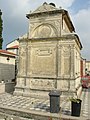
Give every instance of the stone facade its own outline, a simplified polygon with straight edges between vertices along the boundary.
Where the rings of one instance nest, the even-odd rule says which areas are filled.
[[[2,80],[6,83],[7,82],[11,82],[14,78],[15,80],[15,54],[12,53],[5,50],[0,50],[0,83]]]
[[[59,9],[52,5],[45,3],[33,12],[29,14],[27,14],[27,18],[29,19],[29,29],[28,36],[25,38],[20,38],[19,41],[19,66],[17,80],[17,84],[14,93],[20,95],[27,95],[35,97],[48,97],[48,94],[50,90],[57,90],[55,89],[62,91],[62,94],[70,92],[77,93],[79,97],[79,92],[81,90],[80,75],[80,57],[81,59],[80,52],[82,46],[80,42],[79,38],[75,33],[74,35],[75,30],[67,11],[63,9]]]

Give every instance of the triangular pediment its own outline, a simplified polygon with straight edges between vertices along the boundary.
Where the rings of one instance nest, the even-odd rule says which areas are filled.
[[[57,10],[59,9],[55,7],[54,3],[47,4],[46,2],[44,3],[43,4],[43,5],[37,8],[33,13],[38,13],[42,12],[51,11]]]

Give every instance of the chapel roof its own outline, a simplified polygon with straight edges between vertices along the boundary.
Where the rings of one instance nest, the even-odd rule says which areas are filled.
[[[39,7],[34,11],[31,13],[37,13],[50,11],[58,10],[58,7],[57,9],[54,3],[47,4],[49,3],[44,2],[43,5],[42,5]]]
[[[37,18],[38,14],[40,16],[48,14],[54,14],[61,13],[64,19],[66,20],[67,24],[69,24],[69,26],[71,30],[71,31],[75,31],[74,25],[73,24],[68,13],[68,11],[61,8],[57,8],[54,3],[49,3],[49,4],[45,2],[46,3],[42,3],[44,4],[42,5],[35,10],[36,11],[31,12],[28,14],[26,14],[26,16],[29,20],[31,16],[32,18],[34,15],[34,20],[36,16]]]

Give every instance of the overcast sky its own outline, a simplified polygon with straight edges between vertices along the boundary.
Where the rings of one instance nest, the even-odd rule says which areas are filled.
[[[3,45],[3,49],[5,49],[6,45],[7,44],[12,41],[16,39],[24,34],[28,32],[28,19],[26,18],[26,14],[29,13],[30,9],[32,11],[36,9],[36,8],[40,6],[45,2],[49,3],[51,2],[55,3],[57,7],[61,7],[67,10],[68,10],[69,14],[74,25],[76,30],[76,32],[79,36],[83,47],[81,54],[82,52],[82,57],[88,60],[90,60],[90,0],[0,0],[0,9],[1,9],[3,13],[2,17],[3,21],[3,38],[4,40]]]

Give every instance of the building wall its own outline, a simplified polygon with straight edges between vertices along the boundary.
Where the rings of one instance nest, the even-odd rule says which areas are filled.
[[[85,71],[86,67],[86,59],[81,58],[81,77],[86,75],[86,69]]]
[[[15,78],[15,58],[13,57],[2,55],[0,55],[0,81],[4,80],[4,82],[10,81]],[[6,59],[9,57],[9,60]]]
[[[90,75],[90,61],[86,61],[86,72],[85,70],[86,74]]]
[[[81,76],[80,71],[80,61],[81,59],[80,50],[77,49],[77,46],[75,46],[74,53],[75,51],[74,57],[75,63],[75,67],[74,65],[75,69],[75,77]]]
[[[18,40],[15,40],[7,44],[6,49],[7,51],[15,54],[15,78],[16,78],[18,71],[18,62],[19,48],[19,44]],[[24,34],[24,36],[25,36],[25,35]]]
[[[15,40],[7,44],[6,48],[9,48],[16,45],[20,45],[19,44],[18,40]]]
[[[6,49],[8,51],[17,55],[16,56],[18,55],[18,50],[19,44],[18,40],[15,40],[7,44]]]
[[[7,51],[8,51],[17,55],[18,55],[18,49],[17,48],[13,48],[11,49],[7,49]]]
[[[83,59],[83,73],[84,77],[86,73],[85,68],[86,70],[86,59]]]
[[[17,84],[15,93],[16,92],[21,93],[21,94],[25,94],[27,93],[31,95],[31,94],[37,96],[38,93],[39,97],[41,95],[43,96],[44,93],[43,92],[47,93],[47,91],[55,89],[57,89],[64,92],[70,91],[74,92],[79,90],[80,86],[80,51],[78,48],[76,41],[76,37],[74,36],[69,36],[68,39],[65,37],[58,38],[58,41],[54,39],[56,38],[51,39],[49,38],[44,41],[40,39],[40,40],[38,39],[37,41],[33,39],[29,40],[21,40],[20,43],[19,56],[20,54],[19,61],[19,70],[17,78]],[[27,87],[28,89],[25,88]],[[35,90],[35,94],[34,92]],[[24,91],[26,92],[23,92]]]

